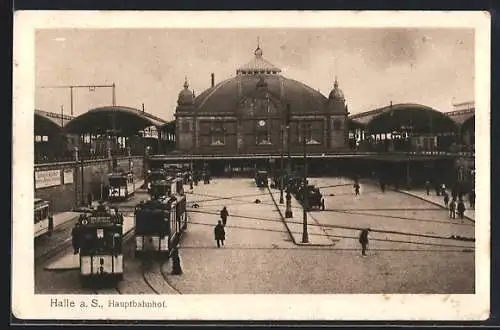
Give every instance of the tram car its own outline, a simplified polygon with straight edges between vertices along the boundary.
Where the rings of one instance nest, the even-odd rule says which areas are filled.
[[[154,195],[152,199],[147,201],[143,201],[136,206],[134,211],[135,225],[135,255],[140,256],[147,252],[159,253],[168,255],[177,245],[183,232],[187,229],[186,200],[182,187],[182,179],[174,179],[169,182],[164,180],[164,187],[165,191],[169,191],[171,195]],[[163,185],[160,181],[156,181],[155,186]]]
[[[36,238],[46,234],[51,234],[53,229],[53,220],[51,208],[51,204],[49,201],[43,200],[39,198],[35,198],[34,203],[34,237]]]
[[[135,194],[135,186],[134,177],[133,173],[129,172],[125,172],[121,173],[110,173],[108,179],[109,177],[109,200],[113,201],[116,200],[124,200],[128,199]]]
[[[268,185],[268,175],[267,171],[257,171],[255,175],[255,180],[257,187],[267,187]]]
[[[151,186],[153,182],[157,181],[166,180],[167,178],[167,174],[165,170],[161,168],[156,168],[158,169],[152,169],[148,171],[147,180],[147,184],[148,192],[151,193]]]
[[[99,205],[88,214],[82,214],[79,219],[76,232],[78,244],[80,251],[80,275],[83,281],[88,281],[92,279],[98,279],[109,278],[122,281],[124,272],[123,257],[123,215],[118,212],[117,208],[112,209],[104,203],[100,201]]]
[[[171,177],[165,177],[164,179],[152,181],[148,185],[149,188],[148,191],[151,197],[151,199],[155,199],[166,196],[169,197],[171,194],[172,189],[171,188],[171,184],[173,180]]]

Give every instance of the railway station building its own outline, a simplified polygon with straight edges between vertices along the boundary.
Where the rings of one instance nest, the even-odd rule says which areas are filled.
[[[230,154],[235,155],[266,154],[277,154],[284,148],[296,152],[302,149],[304,138],[309,152],[334,152],[348,149],[347,136],[347,124],[348,109],[337,79],[334,80],[332,89],[328,97],[300,82],[283,76],[280,69],[265,59],[261,48],[257,47],[251,60],[237,69],[235,76],[216,84],[212,73],[212,86],[196,97],[189,87],[187,78],[178,97],[178,104],[175,112],[176,126],[176,148],[179,152],[206,155]]]

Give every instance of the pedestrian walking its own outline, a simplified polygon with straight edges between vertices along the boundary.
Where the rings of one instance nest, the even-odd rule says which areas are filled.
[[[73,228],[71,232],[72,240],[72,244],[74,252],[75,255],[79,253],[79,248],[80,248],[79,244],[80,238],[80,223],[77,222]]]
[[[454,200],[456,200],[458,196],[458,190],[456,186],[455,185],[452,189],[451,193],[453,201]]]
[[[445,192],[444,199],[444,203],[445,207],[448,207],[449,201],[449,195],[446,193]]]
[[[475,197],[475,192],[473,189],[469,194],[469,200],[470,208],[473,209],[475,208],[475,201],[476,195]]]
[[[177,248],[175,248],[172,252],[172,275],[180,275],[183,273],[180,261],[179,253]]]
[[[362,248],[362,256],[366,256],[366,250],[369,242],[368,238],[369,228],[365,228],[367,229],[362,229],[360,233],[359,240],[360,243]]]
[[[383,179],[380,179],[380,187],[382,192],[385,193],[385,183]]]
[[[435,190],[436,196],[440,196],[441,195],[440,192],[441,188],[440,185],[436,184],[435,184],[434,188]]]
[[[325,208],[325,203],[324,198],[321,198],[321,210],[323,210],[324,212]]]
[[[54,224],[53,215],[51,214],[49,214],[48,219],[48,236],[51,237],[52,235]]]
[[[360,186],[358,182],[356,182],[353,186],[355,190],[355,195],[358,196],[359,194],[359,192]]]
[[[224,227],[221,222],[221,220],[219,220],[217,225],[215,226],[214,231],[215,239],[217,243],[217,247],[220,248],[221,244],[223,247],[224,243],[225,237],[225,232]]]
[[[447,193],[446,192],[446,186],[443,182],[443,184],[441,184],[440,188],[441,194]]]
[[[225,205],[222,210],[220,212],[220,218],[221,216],[223,226],[225,227],[227,222],[227,218],[229,214],[227,209]]]
[[[430,193],[431,184],[429,180],[426,180],[425,182],[425,186],[426,194],[429,195]]]
[[[456,204],[455,199],[452,199],[452,200],[449,205],[449,216],[451,219],[455,219],[456,218],[456,214],[455,212],[456,208]]]
[[[462,199],[459,199],[457,206],[457,209],[460,220],[464,218],[465,206],[465,205]]]

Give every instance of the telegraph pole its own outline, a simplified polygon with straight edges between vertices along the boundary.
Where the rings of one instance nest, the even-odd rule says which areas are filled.
[[[74,89],[81,88],[87,88],[91,91],[94,91],[96,87],[97,88],[111,88],[112,90],[112,105],[116,107],[116,86],[114,82],[112,84],[94,85],[67,85],[45,86],[41,86],[38,88],[47,89],[69,89],[70,93],[70,112],[71,116],[74,116],[74,101],[73,103],[74,97]]]
[[[64,127],[64,109],[62,104],[61,107],[61,127]]]
[[[307,165],[306,142],[306,127],[304,122],[303,125],[303,157],[304,163],[303,194],[303,224],[302,243],[309,243],[308,233],[307,220],[308,198],[308,193],[307,170]]]

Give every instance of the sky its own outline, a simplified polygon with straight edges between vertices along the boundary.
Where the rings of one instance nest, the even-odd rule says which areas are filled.
[[[210,86],[210,74],[214,72],[216,83],[236,75],[237,68],[252,59],[259,39],[264,58],[282,69],[282,75],[302,82],[328,97],[336,75],[343,91],[351,114],[366,111],[393,103],[420,103],[444,112],[452,110],[452,102],[474,101],[474,31],[470,29],[423,28],[417,29],[388,28],[270,29],[178,29],[77,29],[37,30],[35,38],[35,82],[36,86],[35,105],[37,109],[54,112],[70,114],[70,92],[68,88],[52,88],[49,86],[89,85],[116,85],[116,104],[141,109],[143,104],[146,111],[166,120],[172,120],[177,104],[177,98],[187,76],[190,87],[198,95]],[[75,88],[73,94],[74,116],[98,106],[112,105],[112,88]]]

